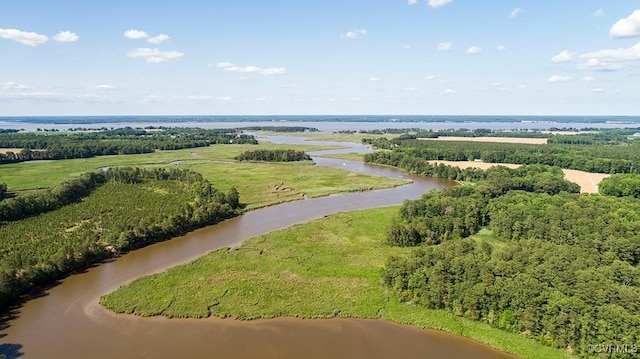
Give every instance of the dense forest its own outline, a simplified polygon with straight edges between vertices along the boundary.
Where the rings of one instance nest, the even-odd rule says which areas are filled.
[[[618,197],[631,197],[640,199],[640,175],[634,174],[616,174],[604,179],[599,185],[599,191],[601,194]]]
[[[32,196],[20,196],[1,201],[2,208],[11,208],[0,223],[0,307],[4,306],[22,293],[38,285],[49,282],[77,269],[135,248],[172,237],[202,226],[212,224],[235,215],[240,211],[239,193],[233,187],[227,194],[218,191],[198,173],[186,170],[160,168],[151,170],[135,168],[114,168],[107,171],[83,175],[81,181],[75,180]],[[74,195],[84,197],[80,202]],[[14,215],[13,210],[22,215]]]
[[[608,196],[577,194],[573,185],[565,183],[557,169],[524,166],[516,170],[493,168],[479,182],[426,193],[420,200],[405,202],[388,232],[388,240],[391,245],[417,246],[410,256],[390,256],[383,272],[383,282],[396,293],[401,300],[414,305],[444,310],[540,341],[545,344],[587,356],[594,345],[635,345],[640,338],[640,269],[640,201],[632,197],[617,198]],[[632,353],[613,353],[611,357],[629,357]],[[554,186],[538,185],[547,181],[555,182]]]
[[[311,160],[311,157],[303,151],[298,151],[291,149],[283,149],[269,150],[261,149],[263,150],[246,151],[235,157],[236,160],[243,161],[254,161],[277,162],[307,161]]]
[[[362,140],[378,148],[393,150],[391,151],[381,151],[365,155],[365,161],[370,162],[387,164],[397,166],[411,171],[413,169],[405,167],[416,161],[442,160],[457,161],[474,161],[478,160],[489,163],[541,164],[598,173],[640,173],[640,142],[636,141],[622,145],[583,145],[585,146],[554,144],[543,145],[523,144],[419,140],[402,138],[390,140],[380,138]]]
[[[21,149],[19,152],[9,151],[0,154],[0,164],[20,162],[32,160],[51,160],[75,158],[85,158],[106,155],[148,153],[158,150],[173,150],[208,146],[212,144],[258,144],[253,136],[240,133],[234,129],[163,128],[159,129],[135,129],[126,127],[117,129],[82,132],[20,132],[0,133],[0,148]]]

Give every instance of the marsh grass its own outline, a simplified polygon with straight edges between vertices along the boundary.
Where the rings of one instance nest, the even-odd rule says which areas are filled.
[[[290,163],[257,163],[237,162],[232,159],[244,151],[252,149],[283,149],[295,147],[300,150],[309,151],[337,148],[333,146],[285,145],[266,142],[258,145],[214,145],[207,147],[170,151],[159,151],[149,154],[104,156],[85,159],[78,159],[51,161],[32,161],[0,166],[0,182],[7,183],[10,190],[24,190],[49,187],[86,172],[96,170],[102,167],[132,166],[143,167],[169,167],[188,168],[199,172],[217,188],[226,192],[232,187],[236,187],[240,194],[241,202],[249,209],[300,199],[305,195],[310,198],[340,193],[392,187],[408,183],[401,180],[356,173],[324,166],[315,166],[312,162]]]
[[[188,264],[179,266],[162,273],[141,278],[101,298],[102,305],[118,313],[131,313],[144,316],[161,315],[168,317],[229,317],[243,320],[279,317],[326,318],[337,317],[378,318],[425,328],[434,328],[471,338],[525,358],[557,358],[565,356],[564,352],[543,346],[532,340],[438,310],[429,310],[402,303],[380,283],[380,271],[389,255],[408,253],[411,249],[388,246],[385,242],[385,234],[391,219],[397,214],[397,206],[338,214],[250,239],[239,247],[215,251]]]

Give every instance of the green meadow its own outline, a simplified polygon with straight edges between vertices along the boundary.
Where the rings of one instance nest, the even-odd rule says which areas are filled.
[[[20,191],[50,187],[86,172],[98,170],[103,167],[131,166],[136,167],[176,166],[193,170],[199,172],[217,188],[226,192],[234,185],[240,193],[241,201],[250,209],[298,199],[305,195],[309,197],[316,197],[330,194],[392,187],[407,183],[400,180],[371,176],[323,166],[315,166],[312,162],[290,163],[265,163],[237,162],[233,158],[245,151],[259,149],[286,149],[294,147],[299,150],[308,151],[340,148],[335,146],[295,145],[275,144],[266,142],[258,145],[214,145],[206,147],[169,151],[158,151],[147,154],[103,156],[91,158],[50,161],[31,161],[13,164],[6,164],[0,167],[0,182],[6,183],[11,191]]]
[[[390,247],[385,243],[386,232],[390,222],[397,212],[397,206],[337,214],[247,240],[243,245],[232,249],[222,249],[208,254],[190,263],[169,269],[165,272],[138,279],[101,298],[101,304],[117,313],[131,313],[143,316],[154,316],[202,318],[212,316],[245,320],[260,318],[287,317],[314,318],[377,318],[424,328],[434,328],[471,338],[525,358],[560,358],[568,356],[565,352],[544,346],[532,340],[438,310],[430,310],[402,303],[380,283],[380,271],[389,255],[408,253],[410,248]],[[477,240],[491,239],[491,234],[484,231],[477,236]]]

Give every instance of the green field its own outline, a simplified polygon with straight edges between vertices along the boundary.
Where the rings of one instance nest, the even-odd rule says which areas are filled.
[[[193,170],[199,172],[217,188],[226,192],[234,185],[240,193],[241,201],[250,209],[302,198],[303,194],[309,197],[316,197],[330,194],[392,187],[407,183],[401,180],[377,177],[321,166],[316,166],[309,162],[297,163],[265,163],[237,162],[232,159],[246,150],[265,149],[283,149],[294,148],[306,151],[340,148],[333,146],[289,145],[266,143],[258,145],[214,145],[207,147],[170,151],[159,151],[149,154],[105,156],[83,159],[76,159],[52,161],[31,161],[0,166],[0,183],[6,183],[11,191],[50,187],[89,171],[94,171],[102,167],[131,166],[143,167],[176,166]]]
[[[247,319],[281,317],[322,318],[340,317],[381,318],[400,323],[439,329],[471,338],[525,358],[557,358],[567,356],[564,352],[543,346],[529,339],[456,316],[444,311],[424,309],[402,303],[380,283],[380,271],[389,255],[407,253],[409,248],[390,247],[384,242],[387,229],[391,220],[397,212],[397,206],[338,214],[251,239],[235,249],[213,252],[190,263],[170,269],[166,272],[139,279],[102,298],[101,303],[108,308],[120,313],[133,313],[144,316],[161,315],[168,317],[192,317],[199,318],[211,316]],[[479,240],[489,234],[483,232]]]

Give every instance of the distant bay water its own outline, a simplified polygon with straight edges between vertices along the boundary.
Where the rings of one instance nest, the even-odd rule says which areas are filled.
[[[388,115],[347,115],[339,116],[329,115],[279,116],[265,115],[263,116],[30,116],[0,117],[0,129],[22,129],[26,130],[49,129],[66,130],[76,128],[96,129],[100,128],[141,127],[189,127],[212,128],[238,128],[250,126],[295,126],[314,127],[322,131],[331,132],[349,130],[354,131],[393,128],[414,128],[440,130],[445,129],[473,129],[484,128],[498,130],[551,129],[624,128],[640,128],[640,116],[456,116],[404,115],[400,116]]]

